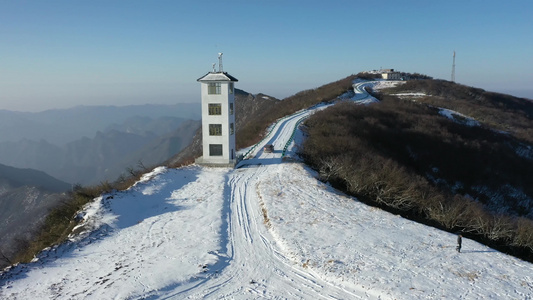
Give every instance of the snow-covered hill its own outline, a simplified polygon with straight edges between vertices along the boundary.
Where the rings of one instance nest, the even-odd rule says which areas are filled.
[[[194,166],[178,169],[157,168],[128,190],[99,198],[86,209],[82,225],[69,242],[43,252],[35,262],[14,267],[0,276],[0,299],[324,299],[533,299],[533,265],[501,253],[468,239],[463,239],[463,252],[455,252],[456,236],[365,205],[317,180],[315,173],[302,164],[290,158],[301,135],[294,127],[314,110],[305,110],[281,120],[273,126],[268,137],[255,147],[246,151],[248,158],[235,169],[213,168]],[[262,148],[264,144],[273,144],[276,150],[272,153],[263,153]],[[282,151],[286,148],[286,158],[282,159]],[[368,98],[355,95],[355,100]]]

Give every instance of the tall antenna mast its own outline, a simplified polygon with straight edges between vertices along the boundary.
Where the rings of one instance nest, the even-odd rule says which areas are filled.
[[[456,53],[455,55],[455,51],[454,49],[453,56],[453,61],[452,68],[451,81],[454,82],[455,82],[455,59]]]
[[[219,63],[219,72],[223,72],[223,70],[222,57],[223,53],[218,53],[219,57],[218,55]]]

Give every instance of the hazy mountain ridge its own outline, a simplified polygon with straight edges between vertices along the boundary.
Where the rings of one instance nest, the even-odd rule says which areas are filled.
[[[171,116],[163,116],[156,119],[145,116],[136,115],[127,119],[121,123],[114,123],[108,126],[102,131],[105,132],[114,130],[116,131],[129,133],[141,135],[151,134],[160,135],[166,134],[172,131],[176,128],[183,122],[191,119],[179,118]]]
[[[29,169],[20,169],[7,166],[0,164],[0,241],[1,239],[0,251],[8,257],[12,256],[20,245],[16,245],[17,240],[23,240],[31,238],[32,234],[41,223],[47,215],[49,210],[58,205],[64,197],[62,193],[70,189],[71,185],[56,179],[40,171]],[[7,263],[0,261],[0,267]]]
[[[79,107],[67,110],[53,110],[36,114],[2,111],[9,116],[0,123],[9,123],[9,120],[17,120],[15,124],[25,130],[23,124],[28,116],[32,116],[31,126],[37,126],[41,130],[50,130],[61,123],[65,123],[60,132],[43,134],[37,141],[23,136],[20,140],[0,142],[0,163],[20,168],[31,168],[45,171],[55,177],[71,183],[93,184],[105,180],[114,180],[128,167],[136,166],[140,159],[148,165],[161,163],[189,144],[190,136],[187,130],[195,132],[200,123],[194,119],[199,115],[199,104],[183,104],[183,110],[179,105],[151,105],[120,107]],[[46,138],[55,139],[54,135],[71,130],[66,136],[85,133],[98,128],[98,130],[63,144],[55,144]],[[152,155],[143,150],[146,146],[159,154]],[[75,125],[78,116],[80,123]],[[0,127],[4,130],[10,126]]]
[[[67,190],[71,187],[68,183],[59,180],[50,176],[44,172],[31,169],[20,169],[0,164],[0,179],[4,183],[3,187],[8,186],[12,188],[17,188],[27,186],[38,187],[51,192],[63,192]]]
[[[147,168],[161,164],[192,143],[195,134],[201,126],[201,121],[193,120],[188,120],[183,122],[173,131],[162,136],[157,137],[144,144],[143,146],[120,159],[118,159],[110,166],[113,166],[102,171],[110,178],[116,178],[121,175],[127,173],[127,168],[138,168],[143,166]]]
[[[53,144],[61,145],[78,139],[83,136],[92,137],[95,132],[104,130],[113,124],[122,124],[130,118],[137,116],[147,117],[153,119],[169,116],[182,119],[190,119],[197,120],[201,118],[200,111],[200,103],[180,103],[172,105],[158,105],[154,104],[121,106],[79,106],[68,109],[57,109],[34,113],[0,110],[0,142],[10,141],[15,142],[25,139],[34,140],[39,140],[43,139]]]

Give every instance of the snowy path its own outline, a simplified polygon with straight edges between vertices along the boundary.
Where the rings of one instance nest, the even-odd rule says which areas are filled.
[[[275,241],[269,232],[265,218],[266,208],[258,188],[260,184],[266,184],[261,179],[282,163],[281,150],[290,139],[298,121],[308,115],[310,111],[302,111],[280,121],[254,152],[255,157],[242,162],[239,169],[230,171],[227,176],[229,210],[227,226],[228,236],[228,246],[223,256],[228,259],[228,264],[209,280],[193,288],[187,288],[173,295],[179,298],[192,298],[196,299],[209,298],[217,298],[246,299],[254,298],[279,299],[352,299],[363,298],[364,292],[358,296],[355,292],[350,292],[326,282],[319,277],[296,265],[278,248]],[[276,150],[272,153],[264,153],[261,148],[265,144],[273,144]]]
[[[268,299],[301,299],[343,299],[354,298],[354,295],[330,286],[318,278],[303,270],[292,265],[283,253],[279,252],[263,221],[260,208],[257,188],[258,180],[262,173],[267,172],[268,167],[239,169],[228,176],[232,192],[230,197],[229,244],[227,255],[230,259],[228,265],[216,276],[198,287],[179,294],[179,298],[197,298],[224,297],[246,299],[258,297],[264,297]]]
[[[361,81],[363,82],[358,82],[353,84],[353,89],[355,94],[353,98],[350,100],[356,101],[361,104],[367,104],[375,102],[379,101],[378,100],[366,92],[365,88],[369,87],[371,88],[375,85],[381,82],[382,81]]]

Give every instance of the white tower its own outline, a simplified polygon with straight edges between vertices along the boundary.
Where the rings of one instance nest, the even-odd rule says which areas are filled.
[[[202,111],[202,130],[203,156],[196,160],[197,163],[217,166],[233,166],[237,163],[235,144],[235,126],[234,83],[238,81],[237,79],[222,70],[222,53],[219,53],[219,71],[217,72],[213,64],[213,70],[197,80],[201,85]]]

